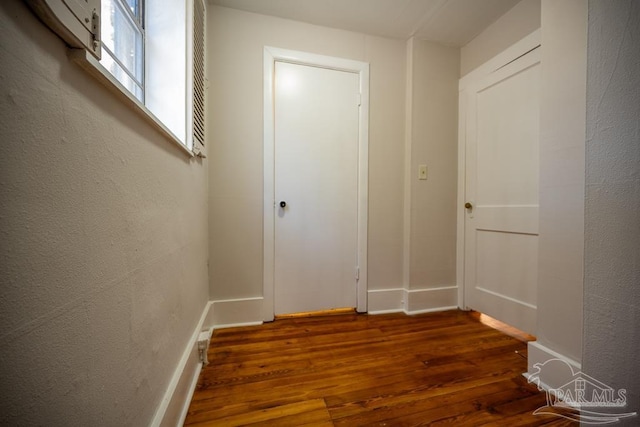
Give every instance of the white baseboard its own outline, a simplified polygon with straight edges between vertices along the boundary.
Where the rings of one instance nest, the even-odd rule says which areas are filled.
[[[200,362],[197,343],[198,336],[203,329],[210,330],[227,327],[253,325],[262,323],[261,315],[262,311],[263,297],[255,298],[213,301],[209,301],[205,307],[195,330],[187,346],[170,382],[167,390],[152,422],[152,427],[171,427],[182,426],[187,415],[189,405],[195,389],[202,366]]]
[[[457,310],[460,308],[456,306],[442,306],[440,307],[430,308],[412,311],[410,312],[404,312],[408,315],[415,315],[427,313],[439,312],[453,310]]]
[[[202,313],[199,321],[185,349],[162,400],[157,410],[153,420],[151,426],[155,427],[164,426],[182,426],[186,417],[188,409],[196,384],[202,366],[200,362],[197,346],[197,340],[201,331],[207,327],[204,324],[212,305],[210,301],[205,307]]]
[[[446,287],[412,290],[408,290],[401,288],[394,288],[368,291],[368,314],[380,314],[398,312],[403,312],[410,315],[431,312],[457,309],[458,290],[457,286],[446,286]]]
[[[372,290],[368,290],[367,295],[367,312],[370,314],[380,314],[398,312],[403,312],[404,308],[403,299],[405,290],[402,288],[390,288],[392,289]]]
[[[528,379],[534,378],[539,387],[545,390],[557,389],[573,380],[573,373],[577,373],[582,370],[580,363],[557,352],[535,341],[528,343],[528,371],[523,375]],[[564,364],[560,363],[544,363],[554,359],[558,359],[567,363],[572,368],[573,372]],[[541,369],[536,368],[536,364],[542,365]]]
[[[228,327],[258,325],[264,323],[262,318],[264,299],[263,297],[255,297],[253,298],[235,299],[211,301],[212,306],[210,314],[207,318],[207,325],[211,326],[216,329]]]
[[[457,309],[458,297],[458,290],[457,286],[446,286],[436,288],[405,290],[406,297],[405,312],[410,315],[437,311],[441,311],[453,309]]]
[[[185,421],[188,414],[188,410],[195,391],[200,374],[203,368],[202,364],[198,358],[196,369],[193,374],[192,378],[184,394],[185,398],[183,399],[182,406],[182,410],[180,414],[179,421],[175,426],[178,427],[182,427]],[[172,427],[175,425],[173,424],[165,424]],[[197,342],[196,345],[196,353],[198,353],[197,348]]]

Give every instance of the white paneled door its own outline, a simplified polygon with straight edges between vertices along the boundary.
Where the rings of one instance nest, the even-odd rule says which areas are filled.
[[[358,181],[359,75],[355,73],[277,61],[275,65],[274,100],[275,121],[274,166],[275,221],[274,228],[274,307],[276,315],[356,307],[358,231]]]
[[[465,306],[480,311],[529,333],[535,333],[538,254],[538,212],[540,47],[492,72],[471,81],[466,89],[466,143],[465,198],[464,257]]]

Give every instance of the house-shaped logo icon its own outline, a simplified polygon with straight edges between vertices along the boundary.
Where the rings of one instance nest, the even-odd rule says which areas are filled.
[[[534,411],[534,415],[554,415],[580,422],[584,424],[607,424],[619,421],[622,419],[637,416],[637,412],[620,413],[611,408],[623,408],[627,405],[626,394],[626,389],[615,389],[600,381],[580,371],[575,372],[569,363],[560,359],[551,359],[543,363],[538,363],[533,366],[537,371],[529,376],[529,382],[537,385],[540,390],[544,390],[547,395],[547,405]],[[547,387],[540,380],[542,373],[548,370],[550,372],[564,372],[563,378],[571,378],[568,382],[561,386],[554,388]],[[609,409],[592,410],[595,408],[609,408]]]
[[[589,407],[626,407],[626,389],[621,389],[616,391],[611,387],[579,371],[571,381],[555,389],[548,390],[554,395],[554,405],[566,405],[574,408]]]

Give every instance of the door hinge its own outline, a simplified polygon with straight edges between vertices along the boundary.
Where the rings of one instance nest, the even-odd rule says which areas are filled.
[[[359,280],[360,271],[358,266],[357,268],[356,266],[355,271],[355,279],[358,280]]]
[[[96,10],[94,9],[92,13],[91,22],[92,27],[91,31],[93,38],[93,48],[95,52],[100,48],[101,37],[100,16]]]

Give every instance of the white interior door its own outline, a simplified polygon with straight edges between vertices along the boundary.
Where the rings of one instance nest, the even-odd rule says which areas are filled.
[[[356,306],[356,274],[358,242],[358,186],[359,74],[277,61],[275,65],[274,105],[275,113],[275,148],[274,177],[275,189],[274,288],[274,314],[283,314],[316,311]]]
[[[539,92],[540,52],[539,47],[499,69],[472,82],[467,89],[466,136],[464,272],[465,302],[468,308],[480,311],[529,333],[535,333],[538,253]]]

